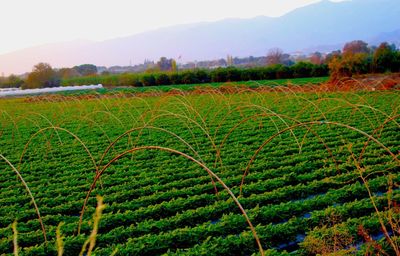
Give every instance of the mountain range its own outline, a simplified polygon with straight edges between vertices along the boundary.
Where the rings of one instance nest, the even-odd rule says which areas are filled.
[[[248,19],[227,19],[219,21],[172,26],[129,36],[98,42],[86,41],[82,40],[50,44],[34,47],[0,55],[0,72],[8,73],[22,73],[31,70],[32,66],[39,62],[48,62],[54,67],[69,67],[85,63],[89,63],[101,66],[124,65],[141,63],[146,59],[157,60],[162,56],[178,59],[179,62],[224,58],[228,55],[241,57],[250,56],[263,56],[272,48],[278,47],[289,53],[298,52],[309,53],[317,50],[324,52],[340,49],[344,43],[354,40],[362,40],[375,45],[383,41],[400,44],[400,5],[397,0],[357,0],[338,2],[332,2],[327,0],[322,1],[294,10],[280,17],[271,17],[261,16]]]

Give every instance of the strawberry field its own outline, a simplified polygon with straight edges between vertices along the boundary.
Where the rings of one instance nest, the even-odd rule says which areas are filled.
[[[57,255],[56,231],[58,226],[62,237],[64,255],[77,255],[94,228],[93,218],[99,194],[106,206],[101,216],[93,252],[97,255],[307,255],[334,253],[375,254],[381,251],[391,256],[399,253],[400,147],[400,91],[305,93],[278,89],[267,92],[243,92],[231,94],[214,91],[193,95],[168,95],[137,97],[133,94],[103,95],[87,98],[70,96],[4,99],[0,99],[0,255],[13,255],[15,246],[12,224],[16,222],[19,255]]]

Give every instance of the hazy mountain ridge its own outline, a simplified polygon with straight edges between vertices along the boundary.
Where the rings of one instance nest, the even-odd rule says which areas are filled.
[[[213,59],[224,57],[228,54],[241,57],[250,55],[257,56],[265,55],[270,48],[281,47],[285,52],[324,50],[333,50],[350,40],[361,39],[375,44],[384,41],[399,42],[400,28],[400,6],[397,0],[355,0],[336,3],[326,0],[293,11],[281,17],[273,18],[260,16],[250,19],[228,19],[215,22],[208,22],[175,26],[151,31],[131,36],[118,38],[101,42],[89,42],[75,41],[57,44],[53,44],[21,50],[0,56],[0,72],[12,73],[21,73],[30,70],[34,64],[40,61],[48,62],[55,67],[72,66],[84,63],[91,63],[104,66],[121,65],[140,63],[145,59],[157,60],[161,55],[174,58],[182,57],[180,61],[187,61]]]

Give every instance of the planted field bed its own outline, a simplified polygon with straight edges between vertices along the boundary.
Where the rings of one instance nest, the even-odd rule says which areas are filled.
[[[398,239],[400,162],[400,91],[309,93],[277,90],[270,92],[244,92],[227,95],[217,91],[199,95],[169,95],[142,97],[128,96],[90,98],[68,97],[63,100],[43,97],[33,102],[27,98],[1,99],[0,107],[0,254],[11,255],[14,249],[12,224],[16,221],[19,255],[57,255],[56,232],[58,226],[62,237],[64,255],[78,255],[93,229],[93,218],[99,194],[106,205],[100,220],[94,251],[95,255],[253,255],[309,255],[343,251],[360,253],[384,251],[390,255],[396,254]]]

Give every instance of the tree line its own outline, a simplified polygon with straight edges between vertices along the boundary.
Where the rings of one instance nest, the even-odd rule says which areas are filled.
[[[0,87],[11,87],[34,88],[77,85],[90,84],[102,84],[108,86],[152,86],[178,84],[196,84],[220,82],[231,82],[255,80],[267,80],[330,76],[332,81],[351,76],[369,73],[400,72],[400,53],[396,46],[386,43],[382,43],[377,47],[370,47],[363,41],[357,40],[345,44],[342,50],[332,52],[326,55],[316,52],[305,58],[293,63],[288,54],[277,48],[270,50],[265,58],[265,66],[257,67],[230,66],[211,69],[204,69],[195,68],[187,70],[178,70],[175,60],[163,57],[145,72],[137,73],[110,74],[106,73],[99,75],[96,65],[86,64],[71,68],[53,69],[48,63],[38,63],[25,79],[12,75],[7,78],[0,78]],[[234,60],[230,55],[227,63],[234,65]]]
[[[32,71],[27,76],[23,78],[15,75],[11,75],[7,77],[0,77],[0,88],[17,88],[28,89],[48,87],[56,87],[61,86],[62,80],[69,77],[92,76],[97,75],[97,66],[90,64],[85,64],[69,68],[53,69],[50,64],[46,63],[38,63],[33,67]]]
[[[400,52],[395,45],[391,45],[385,42],[380,44],[378,47],[368,47],[368,44],[360,40],[356,40],[345,44],[342,51],[332,52],[327,58],[326,62],[329,67],[331,80],[335,81],[343,77],[350,77],[357,75],[371,73],[400,72]]]
[[[230,82],[256,80],[268,80],[289,78],[319,77],[328,75],[328,66],[324,64],[318,65],[305,62],[299,62],[291,66],[286,66],[281,64],[277,64],[264,67],[246,68],[229,67],[225,68],[207,69],[198,69],[179,71],[156,72],[135,74],[136,73],[130,73],[114,75],[106,75],[83,77],[78,77],[62,80],[60,84],[64,86],[86,84],[101,84],[109,86],[137,86],[135,87],[181,84],[198,84],[220,82]]]

